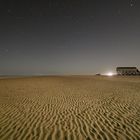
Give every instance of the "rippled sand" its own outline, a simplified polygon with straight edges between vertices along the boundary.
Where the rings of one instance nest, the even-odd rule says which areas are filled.
[[[0,140],[61,140],[140,140],[140,77],[113,77],[91,76],[67,76],[63,77],[36,77],[24,78],[0,79]]]

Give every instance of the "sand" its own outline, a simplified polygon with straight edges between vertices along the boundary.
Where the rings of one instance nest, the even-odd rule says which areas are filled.
[[[92,76],[50,76],[46,77],[40,77],[12,78],[0,79],[0,140],[70,140],[140,140],[140,77],[114,77]]]

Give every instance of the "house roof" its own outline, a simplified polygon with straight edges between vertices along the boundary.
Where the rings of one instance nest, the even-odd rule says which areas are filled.
[[[119,69],[137,69],[137,67],[117,67],[116,69],[118,70]]]

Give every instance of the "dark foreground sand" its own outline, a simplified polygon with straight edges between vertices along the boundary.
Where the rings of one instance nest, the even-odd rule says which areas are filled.
[[[36,77],[24,78],[0,79],[0,140],[61,140],[130,140],[140,140],[140,77],[118,77],[84,76],[66,76],[64,77]]]

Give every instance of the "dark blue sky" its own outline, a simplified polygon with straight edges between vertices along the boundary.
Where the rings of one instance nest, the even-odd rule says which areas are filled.
[[[136,66],[140,69],[140,38],[139,40],[140,32],[140,1],[132,0],[70,0],[48,0],[32,1],[6,0],[0,4],[0,15],[1,19],[0,26],[0,74],[10,75],[21,74],[86,74],[105,73],[109,71],[115,71],[116,66]]]

